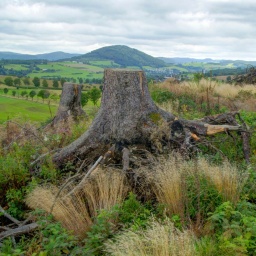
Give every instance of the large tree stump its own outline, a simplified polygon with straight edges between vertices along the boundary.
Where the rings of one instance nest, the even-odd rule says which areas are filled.
[[[106,69],[104,73],[104,79],[103,92],[100,109],[90,128],[78,139],[54,155],[53,160],[58,166],[68,161],[74,161],[77,159],[92,158],[92,152],[96,152],[93,158],[97,158],[104,153],[111,156],[112,152],[103,152],[111,145],[122,145],[120,152],[126,145],[137,144],[142,144],[150,146],[152,134],[156,129],[160,121],[166,122],[170,135],[176,134],[175,129],[181,131],[185,137],[182,147],[187,147],[191,138],[197,140],[201,135],[205,136],[228,130],[234,130],[236,131],[242,128],[238,125],[214,125],[204,122],[204,120],[192,121],[178,119],[172,114],[162,110],[156,106],[151,97],[148,89],[145,75],[143,71],[134,71]]]
[[[60,164],[68,160],[71,160],[85,155],[92,150],[110,143],[116,143],[118,142],[127,144],[136,143],[141,143],[148,139],[149,134],[146,136],[146,129],[151,126],[150,116],[151,114],[160,116],[169,121],[174,120],[174,116],[171,114],[163,111],[156,106],[151,98],[148,90],[146,78],[144,72],[140,71],[114,70],[110,69],[106,69],[104,73],[104,79],[103,92],[100,109],[89,130],[83,134],[80,138],[75,141],[55,155],[53,159],[55,163]]]
[[[79,119],[79,117],[85,116],[85,113],[82,108],[81,103],[81,93],[82,87],[81,85],[65,82],[63,86],[61,97],[58,109],[58,111],[52,122],[52,125],[55,125],[61,121],[65,122],[70,118],[71,118],[75,121]]]

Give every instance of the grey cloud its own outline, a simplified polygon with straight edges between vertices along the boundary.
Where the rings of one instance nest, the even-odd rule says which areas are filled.
[[[88,1],[72,0],[0,0],[1,9],[0,24],[0,46],[2,50],[33,52],[42,52],[60,50],[85,53],[99,47],[114,44],[125,44],[147,52],[155,56],[172,56],[209,57],[218,58],[222,56],[233,58],[244,56],[244,58],[256,58],[256,53],[254,45],[256,34],[254,27],[256,20],[253,14],[254,7],[252,0],[246,0],[242,2],[235,0],[230,1],[224,0],[186,0],[174,1],[136,0],[125,1],[121,0],[111,0],[107,1],[99,0]]]

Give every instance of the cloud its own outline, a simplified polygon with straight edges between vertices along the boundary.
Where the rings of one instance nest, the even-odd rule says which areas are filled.
[[[237,0],[183,0],[175,1],[135,0],[126,1],[120,0],[111,0],[107,1],[99,0],[90,1],[70,0],[1,0],[0,5],[1,9],[0,24],[0,50],[33,53],[38,53],[52,51],[63,51],[84,53],[103,46],[117,44],[124,44],[146,52],[155,56],[176,56],[197,57],[256,59],[256,54],[254,43],[256,36],[255,24],[256,20],[253,12],[254,0],[246,0],[242,2]]]

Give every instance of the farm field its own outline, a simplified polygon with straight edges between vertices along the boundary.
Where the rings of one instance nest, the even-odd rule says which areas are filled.
[[[12,98],[5,97],[0,95],[0,124],[4,123],[7,119],[11,119],[17,117],[19,117],[23,119],[32,121],[43,122],[50,118],[51,118],[51,116],[48,105],[43,103],[35,102],[30,101],[22,99]],[[51,109],[53,116],[57,110],[57,106],[52,106],[51,104]]]
[[[104,67],[109,66],[108,63],[103,62],[99,62],[98,66],[93,63],[91,64],[85,64],[77,62],[73,62],[67,61],[69,62],[49,62],[46,64],[37,64],[31,67],[32,66],[21,64],[7,64],[3,66],[8,70],[23,71],[29,71],[27,76],[33,79],[34,77],[45,78],[58,78],[62,77],[79,79],[77,78],[90,79],[101,79],[103,76]]]

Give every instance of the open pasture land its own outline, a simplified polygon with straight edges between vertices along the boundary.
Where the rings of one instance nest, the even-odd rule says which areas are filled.
[[[28,74],[31,78],[35,77],[36,76],[40,78],[45,77],[57,78],[61,77],[66,78],[74,78],[93,79],[91,78],[99,79],[103,77],[103,68],[98,67],[81,63],[73,62],[51,62],[47,64],[41,64],[37,65],[37,70],[33,70],[33,72]]]
[[[49,62],[46,64],[36,64],[32,66],[28,65],[20,64],[8,64],[4,65],[5,69],[9,70],[18,71],[27,71],[27,76],[33,79],[34,77],[45,78],[73,78],[93,79],[93,78],[97,79],[101,79],[103,76],[104,67],[108,64],[104,62],[98,66],[93,64],[85,64],[78,62],[73,62],[69,61],[67,62]]]
[[[51,118],[51,116],[48,105],[34,102],[22,99],[11,98],[5,97],[0,95],[0,124],[4,123],[8,118],[11,119],[16,117],[20,117],[26,120],[42,122],[48,120],[46,119]],[[56,113],[57,107],[55,106],[50,106],[53,115]]]

